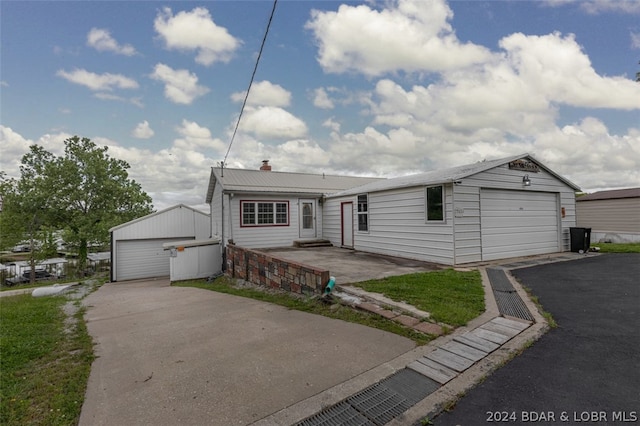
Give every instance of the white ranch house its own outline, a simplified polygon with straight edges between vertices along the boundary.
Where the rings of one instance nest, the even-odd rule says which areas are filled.
[[[297,241],[324,239],[336,246],[369,252],[453,265],[521,256],[569,251],[569,228],[576,226],[575,184],[551,170],[529,154],[515,156],[391,179],[386,179],[276,172],[265,161],[261,170],[228,169],[212,168],[206,201],[210,206],[211,234],[220,237],[225,245],[230,239],[237,245],[252,248],[291,246]]]

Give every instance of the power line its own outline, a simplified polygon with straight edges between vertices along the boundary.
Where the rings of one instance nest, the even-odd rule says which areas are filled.
[[[225,164],[236,135],[247,101],[255,76],[262,53],[276,8],[277,0],[274,0],[273,6],[266,29],[259,52],[256,61],[251,77],[250,81],[240,112],[238,119],[236,123],[234,131],[222,164],[224,166]]]

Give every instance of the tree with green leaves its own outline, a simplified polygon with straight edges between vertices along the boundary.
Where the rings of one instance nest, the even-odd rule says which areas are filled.
[[[65,145],[64,155],[56,156],[37,145],[32,145],[29,152],[23,156],[20,169],[21,179],[5,185],[14,189],[3,201],[3,214],[10,212],[7,222],[16,220],[16,216],[21,217],[22,229],[33,235],[36,231],[56,229],[64,230],[65,241],[78,248],[78,270],[82,273],[85,269],[89,244],[109,244],[109,228],[153,212],[152,200],[135,181],[129,178],[127,170],[131,167],[127,162],[110,157],[106,146],[100,147],[89,139],[75,136],[64,141]]]

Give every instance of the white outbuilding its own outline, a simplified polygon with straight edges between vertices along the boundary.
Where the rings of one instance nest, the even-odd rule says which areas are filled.
[[[120,281],[155,277],[166,276],[170,275],[169,251],[164,249],[163,244],[177,241],[209,239],[210,235],[210,219],[209,215],[182,204],[171,207],[111,228],[111,281]]]

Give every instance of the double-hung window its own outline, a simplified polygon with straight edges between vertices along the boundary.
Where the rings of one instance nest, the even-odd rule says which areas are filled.
[[[289,225],[289,203],[285,201],[241,201],[241,226],[284,226]]]
[[[441,184],[440,186],[426,187],[426,222],[444,222],[444,188]]]
[[[357,209],[358,227],[358,231],[366,232],[369,230],[368,209],[368,194],[357,195]]]

